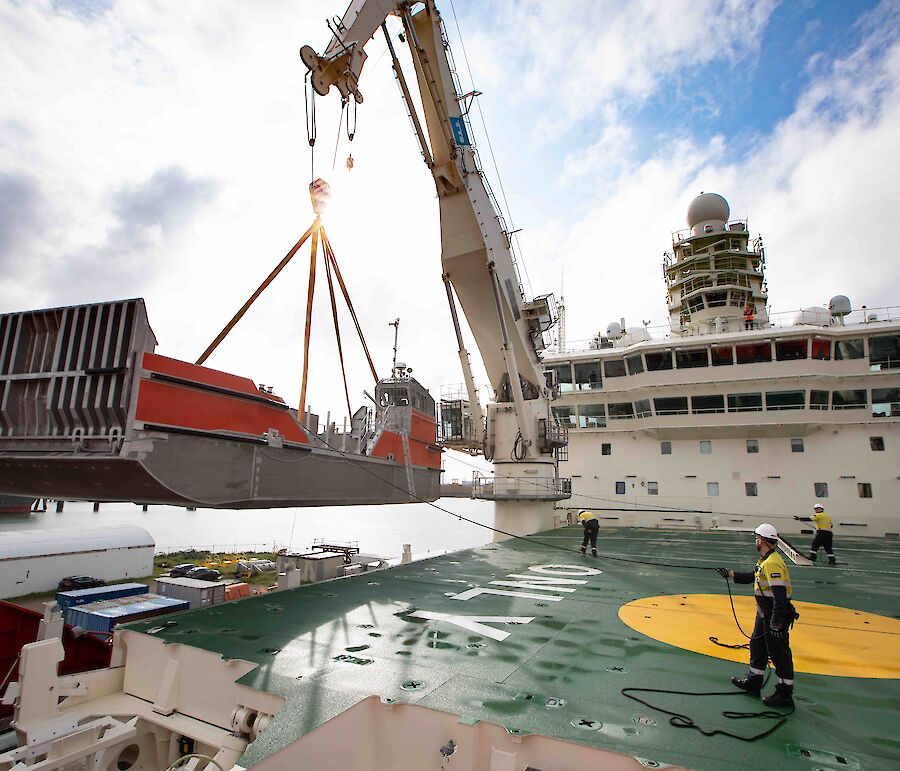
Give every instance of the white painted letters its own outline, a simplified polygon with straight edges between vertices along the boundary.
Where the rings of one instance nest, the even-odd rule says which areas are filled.
[[[530,623],[535,617],[497,616],[467,616],[425,611],[417,611],[410,614],[411,617],[435,621],[442,621],[462,628],[479,635],[485,636],[497,641],[502,641],[509,636],[509,632],[501,631],[486,625],[487,623],[524,624]]]

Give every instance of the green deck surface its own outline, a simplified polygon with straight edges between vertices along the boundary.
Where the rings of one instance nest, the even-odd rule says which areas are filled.
[[[875,769],[900,767],[900,680],[847,678],[797,673],[795,714],[773,734],[752,744],[722,736],[708,737],[669,725],[667,716],[623,697],[622,687],[646,687],[685,691],[729,691],[729,676],[745,672],[746,666],[679,649],[633,631],[618,618],[618,607],[639,597],[684,593],[726,593],[724,581],[713,571],[631,564],[580,555],[580,527],[533,536],[569,553],[520,540],[485,546],[373,573],[246,599],[172,617],[177,622],[155,636],[260,664],[240,681],[245,685],[284,696],[288,703],[240,761],[250,766],[370,695],[421,704],[468,719],[498,723],[518,733],[538,734],[604,748],[653,761],[699,769]],[[842,606],[900,619],[896,589],[900,575],[898,544],[866,539],[838,539],[835,546],[841,566],[791,567],[795,600]],[[695,566],[751,568],[756,556],[750,535],[722,532],[615,530],[601,531],[600,554]],[[600,568],[603,572],[557,602],[487,595],[461,601],[448,596],[528,571],[529,566],[563,563]],[[653,694],[641,697],[658,706],[689,714],[704,730],[723,729],[749,737],[772,725],[764,719],[727,720],[721,711],[764,709],[749,696],[703,697]],[[499,643],[442,621],[411,620],[408,613],[417,609],[466,615],[533,616],[531,624],[491,625],[511,634]],[[599,731],[580,730],[572,725],[582,718],[603,723]],[[159,626],[158,619],[129,625],[142,632]],[[753,618],[740,619],[749,632]],[[743,641],[734,627],[732,643]],[[413,691],[402,685],[420,683]]]

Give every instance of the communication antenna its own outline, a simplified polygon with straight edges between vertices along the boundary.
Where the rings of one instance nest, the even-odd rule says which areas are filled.
[[[393,322],[389,322],[389,326],[393,326],[395,330],[394,337],[392,372],[392,377],[397,378],[397,354],[398,336],[400,320],[398,316]]]
[[[564,264],[561,271],[560,301],[559,308],[558,345],[559,353],[566,353],[566,313],[564,297]]]

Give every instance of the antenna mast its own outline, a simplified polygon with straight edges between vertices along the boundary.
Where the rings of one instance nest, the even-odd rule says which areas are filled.
[[[389,322],[389,326],[393,326],[395,328],[394,339],[393,354],[392,373],[392,377],[396,378],[397,374],[396,370],[397,364],[397,354],[398,336],[400,320],[398,316],[393,322]]]

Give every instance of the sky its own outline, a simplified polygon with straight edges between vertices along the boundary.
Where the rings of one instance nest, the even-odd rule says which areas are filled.
[[[312,222],[307,186],[312,174],[329,179],[335,193],[325,224],[380,375],[390,371],[395,318],[399,318],[399,357],[433,393],[462,380],[441,277],[438,208],[433,183],[421,158],[380,35],[368,44],[353,142],[339,126],[340,104],[336,94],[317,100],[315,152],[308,141],[300,45],[309,44],[321,53],[329,41],[326,19],[344,14],[345,3],[328,0],[179,0],[0,0],[0,312],[143,296],[163,355],[193,361]],[[439,0],[463,90],[481,91],[471,112],[473,133],[485,171],[517,236],[526,293],[565,295],[568,341],[587,340],[612,321],[664,323],[667,317],[661,260],[693,197],[704,191],[721,193],[766,245],[771,312],[823,305],[837,293],[869,308],[900,304],[892,226],[900,207],[900,8],[898,0],[495,0]],[[269,385],[292,406],[299,401],[309,254],[304,248],[206,363]],[[341,424],[345,409],[325,277],[318,273],[308,404]],[[374,386],[348,316],[340,312],[353,408]],[[403,61],[410,64],[394,19],[388,24]],[[468,467],[456,466],[447,476],[468,476]]]

